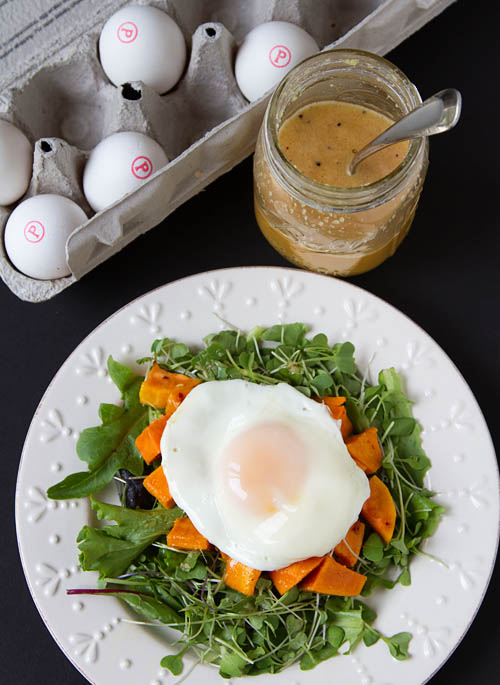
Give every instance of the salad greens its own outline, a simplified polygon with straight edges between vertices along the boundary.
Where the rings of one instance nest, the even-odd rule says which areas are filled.
[[[110,377],[122,394],[123,407],[110,404],[100,404],[99,415],[102,425],[86,429],[79,438],[76,449],[79,458],[88,464],[88,471],[71,474],[61,482],[48,489],[47,496],[53,499],[63,499],[85,497],[100,490],[112,480],[118,470],[123,468],[138,476],[143,475],[144,463],[134,444],[135,439],[148,424],[148,410],[139,401],[139,390],[143,378],[135,376],[131,370],[110,358],[107,365]]]
[[[168,548],[165,536],[182,512],[178,507],[168,510],[157,503],[151,510],[126,508],[124,490],[130,481],[119,477],[124,473],[136,482],[158,465],[146,466],[135,446],[135,437],[159,414],[139,404],[139,388],[143,379],[111,358],[108,362],[109,374],[122,394],[123,406],[104,404],[98,410],[102,425],[84,430],[77,443],[77,455],[87,463],[89,470],[69,476],[48,490],[48,496],[55,499],[93,495],[114,478],[122,485],[122,506],[110,505],[91,497],[91,505],[100,520],[115,522],[102,528],[83,527],[77,539],[81,569],[99,571],[98,588],[91,590],[69,590],[74,594],[82,592],[118,596],[146,620],[163,623],[180,631],[177,654],[165,656],[161,665],[177,675],[182,672],[182,656],[190,647],[202,662],[216,664],[223,678],[279,672],[297,660],[305,671],[340,652],[349,651],[362,640],[368,647],[382,639],[395,659],[407,659],[410,634],[403,632],[387,638],[374,628],[375,612],[357,598],[322,595],[293,588],[280,597],[267,577],[261,575],[254,595],[249,598],[223,584],[225,563],[218,550],[183,552]],[[391,491],[397,514],[393,538],[387,545],[368,525],[356,571],[368,576],[361,595],[368,596],[378,585],[386,589],[411,583],[410,562],[424,538],[433,534],[444,510],[432,500],[433,493],[424,487],[424,475],[431,465],[421,446],[421,428],[412,415],[411,403],[404,395],[401,379],[394,369],[381,370],[377,384],[371,386],[355,365],[353,345],[348,342],[331,345],[322,333],[308,340],[304,323],[255,328],[246,334],[236,330],[226,330],[206,337],[204,349],[190,349],[186,344],[165,338],[154,341],[150,355],[138,362],[160,364],[164,369],[204,380],[242,379],[263,384],[288,383],[309,397],[332,395],[346,396],[346,410],[356,433],[376,426],[385,456],[377,475]]]
[[[80,565],[86,570],[96,570],[103,574],[111,577],[124,573],[131,563],[162,534],[166,534],[171,528],[176,518],[182,516],[182,511],[177,507],[170,509],[160,507],[150,510],[134,510],[100,502],[91,497],[91,506],[96,511],[98,520],[115,521],[116,525],[106,526],[102,529],[96,529],[86,526],[80,531],[77,541],[81,553],[80,558]]]

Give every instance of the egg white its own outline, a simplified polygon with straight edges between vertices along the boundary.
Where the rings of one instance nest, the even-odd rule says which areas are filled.
[[[310,399],[287,384],[271,386],[258,385],[241,380],[204,382],[192,390],[168,422],[161,441],[162,463],[172,496],[202,534],[221,551],[250,567],[261,570],[274,570],[309,557],[327,554],[344,536],[355,521],[370,491],[367,477],[351,458],[343,441],[338,424],[325,406]],[[229,486],[224,464],[227,448],[246,432],[258,436],[261,428],[271,424],[279,427],[277,431],[306,449],[302,459],[306,470],[298,485],[299,495],[292,501],[281,500],[278,493],[275,511],[268,513],[254,510],[248,506],[244,493],[239,500],[233,486]],[[265,488],[265,467],[260,477]]]

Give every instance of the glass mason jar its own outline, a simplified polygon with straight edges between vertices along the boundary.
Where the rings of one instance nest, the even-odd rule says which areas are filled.
[[[406,155],[395,169],[378,181],[357,187],[340,188],[321,183],[304,175],[288,161],[279,146],[278,135],[282,124],[299,109],[313,103],[332,100],[364,106],[396,121],[422,102],[419,92],[403,73],[390,62],[374,54],[352,49],[335,49],[310,57],[288,73],[278,87],[270,100],[258,138],[254,159],[254,198],[256,218],[262,232],[273,247],[292,263],[322,273],[345,276],[363,273],[377,266],[394,253],[409,229],[414,215],[424,180],[428,162],[428,143],[426,138],[415,139],[408,144]]]

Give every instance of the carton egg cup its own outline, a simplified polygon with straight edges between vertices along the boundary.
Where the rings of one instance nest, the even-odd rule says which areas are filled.
[[[15,74],[0,96],[0,117],[18,126],[34,144],[33,174],[25,198],[42,193],[56,193],[74,200],[90,219],[71,234],[65,247],[71,276],[50,280],[38,280],[25,276],[13,267],[4,250],[3,232],[12,207],[0,207],[0,275],[9,288],[23,300],[38,302],[51,298],[167,217],[173,210],[252,153],[269,95],[249,104],[239,90],[234,77],[234,62],[237,46],[249,30],[264,21],[283,20],[300,25],[313,36],[321,47],[354,47],[385,54],[454,0],[358,0],[355,8],[348,3],[329,0],[319,4],[311,0],[268,0],[262,3],[245,0],[179,0],[144,2],[165,11],[178,23],[186,40],[189,61],[176,88],[161,96],[140,81],[116,87],[110,83],[100,65],[97,44],[103,24],[117,9],[130,3],[116,0],[106,3],[106,13],[92,11],[92,0],[86,0],[79,5],[81,37],[44,57],[44,50],[26,61],[26,71]],[[102,139],[117,131],[139,131],[158,141],[171,161],[136,189],[107,209],[94,214],[82,193],[82,174],[90,150]],[[62,28],[71,31],[71,21],[61,22]]]

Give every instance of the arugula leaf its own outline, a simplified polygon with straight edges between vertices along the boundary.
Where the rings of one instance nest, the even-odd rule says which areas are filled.
[[[133,510],[100,502],[91,497],[91,505],[96,512],[99,520],[115,521],[117,525],[109,525],[101,529],[94,529],[84,525],[77,538],[77,542],[80,552],[79,560],[81,569],[99,571],[101,578],[118,576],[125,572],[133,561],[153,542],[161,535],[168,533],[177,518],[182,515],[182,511],[177,507],[168,510],[161,507],[150,510]]]
[[[116,577],[125,571],[144,548],[133,542],[112,537],[103,531],[84,526],[77,537],[77,543],[80,551],[79,562],[83,571],[99,571],[101,577]]]
[[[135,382],[137,378],[130,368],[121,364],[113,359],[110,355],[107,361],[108,372],[112,381],[122,394]]]
[[[123,468],[138,476],[143,474],[144,462],[135,446],[135,439],[148,423],[147,409],[139,403],[139,390],[143,379],[134,375],[129,368],[118,363],[110,357],[107,362],[110,376],[122,394],[123,407],[104,403],[99,407],[100,426],[85,429],[78,440],[76,449],[80,459],[88,464],[88,471],[75,473],[47,489],[47,496],[52,499],[63,499],[85,497],[100,490],[111,481],[118,470]]]
[[[103,530],[111,536],[136,542],[149,544],[157,538],[160,534],[168,532],[176,519],[184,514],[178,506],[168,509],[160,506],[152,510],[128,509],[123,507],[101,502],[90,496],[91,505],[99,520],[115,521],[116,525],[105,526]]]

